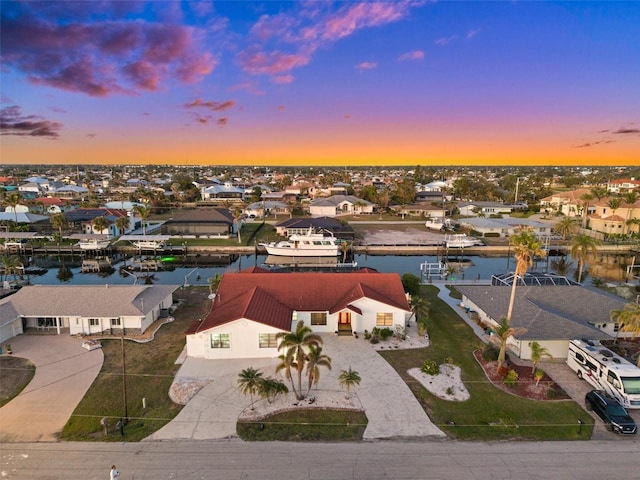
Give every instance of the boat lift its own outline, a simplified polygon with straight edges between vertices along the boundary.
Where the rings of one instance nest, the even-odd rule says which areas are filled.
[[[183,288],[186,288],[191,286],[191,284],[189,282],[189,277],[200,268],[198,267],[196,267],[187,274],[185,275],[184,279],[184,283]],[[197,278],[201,277],[198,274]]]
[[[427,283],[434,277],[441,279],[446,276],[446,264],[441,261],[434,263],[424,262],[420,265],[421,279],[421,283]]]

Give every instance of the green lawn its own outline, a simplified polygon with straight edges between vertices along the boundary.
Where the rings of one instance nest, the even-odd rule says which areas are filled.
[[[237,433],[241,439],[251,441],[352,441],[361,440],[368,421],[364,412],[359,411],[320,409],[305,409],[276,413],[258,421],[238,421],[237,426]]]
[[[175,294],[185,296],[185,303],[174,312],[175,321],[161,327],[153,341],[145,344],[125,341],[124,346],[127,410],[130,422],[125,426],[125,438],[129,441],[138,441],[156,431],[174,418],[183,407],[172,402],[168,393],[178,367],[175,363],[185,343],[184,333],[193,319],[206,315],[208,289],[199,286]],[[115,425],[119,418],[125,418],[125,387],[123,383],[122,346],[120,339],[102,340],[104,361],[101,371],[63,429],[61,436],[63,440],[106,441],[121,441],[120,432],[115,431]],[[105,437],[99,420],[108,416],[113,433]],[[143,409],[143,398],[146,405]]]
[[[452,438],[467,440],[500,440],[515,439],[538,440],[570,440],[590,438],[594,423],[592,417],[573,401],[534,401],[515,396],[502,391],[491,384],[472,354],[473,350],[483,348],[483,343],[475,335],[470,327],[446,304],[437,298],[437,287],[425,286],[421,292],[432,303],[428,328],[431,345],[425,349],[385,351],[379,352],[396,370],[407,383],[432,420],[436,424]],[[420,367],[425,358],[441,364],[446,358],[451,358],[462,368],[462,378],[471,395],[469,401],[457,402],[442,400],[428,392],[422,385],[406,373],[410,368]],[[579,420],[583,420],[582,435],[578,433]]]

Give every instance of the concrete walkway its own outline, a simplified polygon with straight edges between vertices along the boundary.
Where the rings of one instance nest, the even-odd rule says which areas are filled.
[[[60,432],[83,397],[97,376],[103,364],[103,354],[101,349],[89,351],[81,347],[82,341],[66,334],[60,335],[20,335],[11,339],[14,356],[28,358],[36,367],[34,378],[20,394],[0,409],[0,442],[47,442],[56,441]]]
[[[322,396],[324,391],[341,391],[338,380],[341,370],[351,368],[359,373],[362,379],[360,385],[354,388],[368,418],[369,422],[364,434],[364,440],[426,437],[445,438],[445,434],[432,423],[409,388],[390,365],[374,350],[373,346],[362,338],[338,337],[332,334],[323,334],[323,352],[332,358],[333,370],[322,369],[320,383],[321,391],[313,391],[317,398]],[[230,438],[236,436],[236,419],[249,405],[251,399],[241,394],[237,386],[238,373],[249,366],[262,369],[265,375],[275,375],[276,359],[233,361],[209,360],[187,358],[176,378],[211,379],[211,383],[200,390],[173,421],[151,436],[147,440],[190,439],[198,440]]]

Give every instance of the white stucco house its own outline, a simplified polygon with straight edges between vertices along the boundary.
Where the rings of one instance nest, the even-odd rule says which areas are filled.
[[[207,359],[274,358],[279,355],[277,334],[294,330],[298,321],[302,321],[316,333],[334,333],[351,335],[355,332],[371,331],[375,327],[394,329],[395,325],[404,326],[411,313],[407,298],[399,275],[395,273],[381,273],[368,269],[347,273],[325,272],[301,272],[279,273],[255,267],[243,271],[224,274],[209,314],[191,326],[186,334],[187,356]]]
[[[311,216],[318,217],[324,216],[333,217],[341,215],[362,214],[374,214],[375,204],[360,198],[350,195],[334,195],[329,197],[316,199],[311,202],[309,208]]]
[[[104,333],[115,334],[142,334],[153,322],[165,315],[173,303],[173,292],[180,287],[169,285],[135,285],[131,286],[115,285],[84,285],[76,286],[58,285],[54,286],[38,285],[23,287],[15,293],[0,299],[0,344],[28,329],[38,330],[57,334],[68,333],[72,335],[81,334],[87,335]]]

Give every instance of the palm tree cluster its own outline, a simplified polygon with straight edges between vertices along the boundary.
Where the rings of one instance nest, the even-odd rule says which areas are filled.
[[[331,358],[322,353],[322,339],[319,335],[312,332],[311,328],[305,325],[303,321],[299,321],[294,332],[282,332],[277,335],[279,341],[278,350],[283,352],[279,357],[280,363],[276,369],[276,373],[283,371],[286,379],[291,381],[292,388],[297,400],[303,400],[309,393],[313,385],[317,385],[320,378],[320,367],[331,369]],[[307,389],[303,392],[303,373],[307,380]]]
[[[612,310],[610,314],[612,320],[616,321],[618,325],[618,332],[630,332],[633,338],[640,333],[640,304],[634,302],[626,304],[621,310]],[[638,367],[640,367],[640,355],[638,355]]]
[[[251,409],[253,409],[254,401],[254,397],[256,394],[272,403],[279,394],[288,393],[288,388],[283,382],[271,377],[264,377],[262,372],[252,367],[248,367],[239,373],[238,384],[243,394],[249,394],[251,398]]]

